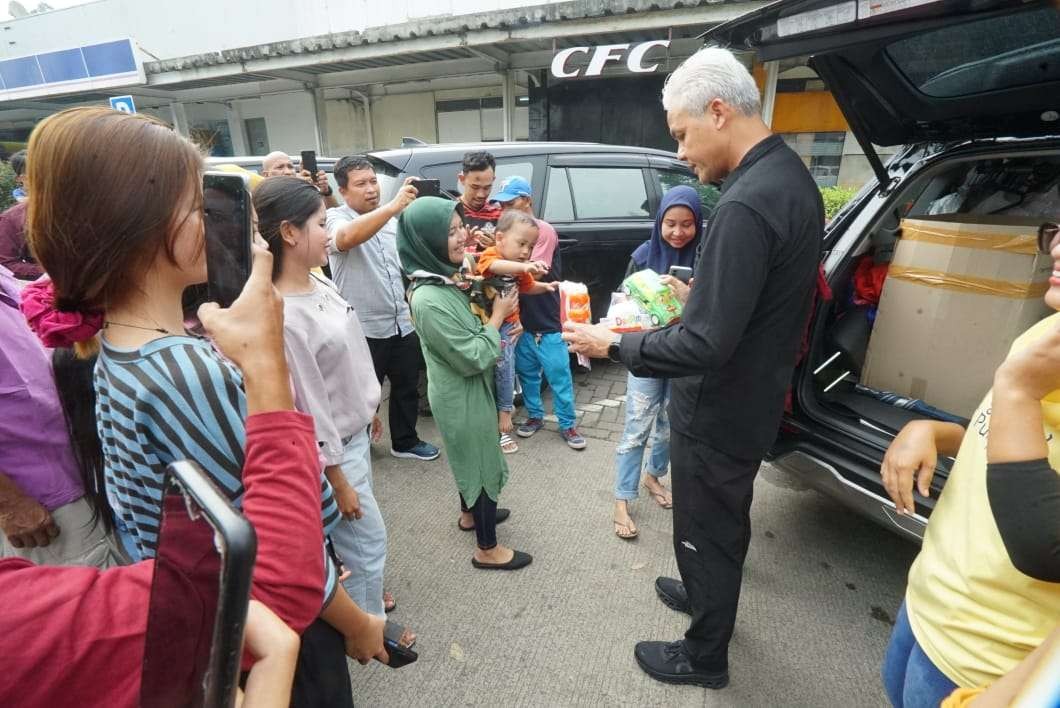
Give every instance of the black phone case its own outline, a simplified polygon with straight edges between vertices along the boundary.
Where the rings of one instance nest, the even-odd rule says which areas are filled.
[[[319,170],[315,151],[301,151],[301,161],[300,165],[301,169],[308,170],[314,178]]]
[[[402,626],[387,619],[384,631],[384,644],[389,656],[388,666],[396,669],[414,662],[418,659],[418,653],[410,648],[400,646],[399,642],[406,629]]]
[[[430,196],[437,197],[441,196],[440,180],[434,179],[427,179],[423,180],[414,180],[412,183],[417,190],[417,197]]]

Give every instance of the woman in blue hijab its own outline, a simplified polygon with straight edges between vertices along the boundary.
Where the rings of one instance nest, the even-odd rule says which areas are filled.
[[[650,437],[652,450],[644,479],[644,485],[658,505],[668,509],[672,507],[672,495],[659,479],[668,472],[670,427],[667,410],[670,397],[670,383],[668,379],[639,378],[630,374],[628,378],[624,434],[616,449],[616,471],[614,518],[616,536],[627,540],[635,538],[638,532],[630,515],[628,502],[637,498],[646,445]],[[667,192],[662,201],[650,240],[638,247],[633,253],[628,274],[649,268],[666,277],[671,266],[694,268],[698,248],[703,232],[700,195],[690,186],[678,186]]]

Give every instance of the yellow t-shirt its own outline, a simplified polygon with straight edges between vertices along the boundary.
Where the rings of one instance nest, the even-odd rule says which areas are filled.
[[[1060,620],[1060,584],[1038,581],[1023,574],[1012,565],[991,512],[986,488],[987,436],[990,425],[992,396],[989,392],[972,418],[951,473],[930,519],[921,551],[911,568],[905,603],[912,630],[923,651],[940,670],[959,686],[968,688],[990,684],[1009,671],[1042,642]],[[1060,468],[1060,390],[1041,401],[1051,467]],[[1014,342],[1013,351],[1023,347],[1050,329],[1060,326],[1060,313],[1037,323]]]

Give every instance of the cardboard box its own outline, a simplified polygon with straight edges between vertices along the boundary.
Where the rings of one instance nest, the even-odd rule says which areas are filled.
[[[1052,311],[1043,302],[1053,264],[1051,256],[1037,254],[1036,235],[1039,219],[955,215],[902,220],[902,231],[883,291],[861,378],[862,384],[924,400],[931,405],[969,419],[992,383],[995,370],[1005,358],[1014,339]]]

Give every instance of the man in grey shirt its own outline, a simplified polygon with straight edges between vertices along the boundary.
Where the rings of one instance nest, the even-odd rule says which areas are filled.
[[[330,263],[333,278],[342,295],[355,309],[369,345],[377,378],[390,380],[389,424],[391,437],[391,454],[396,457],[424,460],[434,460],[440,455],[437,447],[419,439],[416,429],[418,406],[417,382],[423,362],[419,339],[415,332],[406,301],[401,268],[396,249],[396,218],[418,195],[409,178],[390,202],[380,206],[380,189],[374,167],[364,155],[343,157],[335,166],[333,172],[345,204],[327,210]]]

